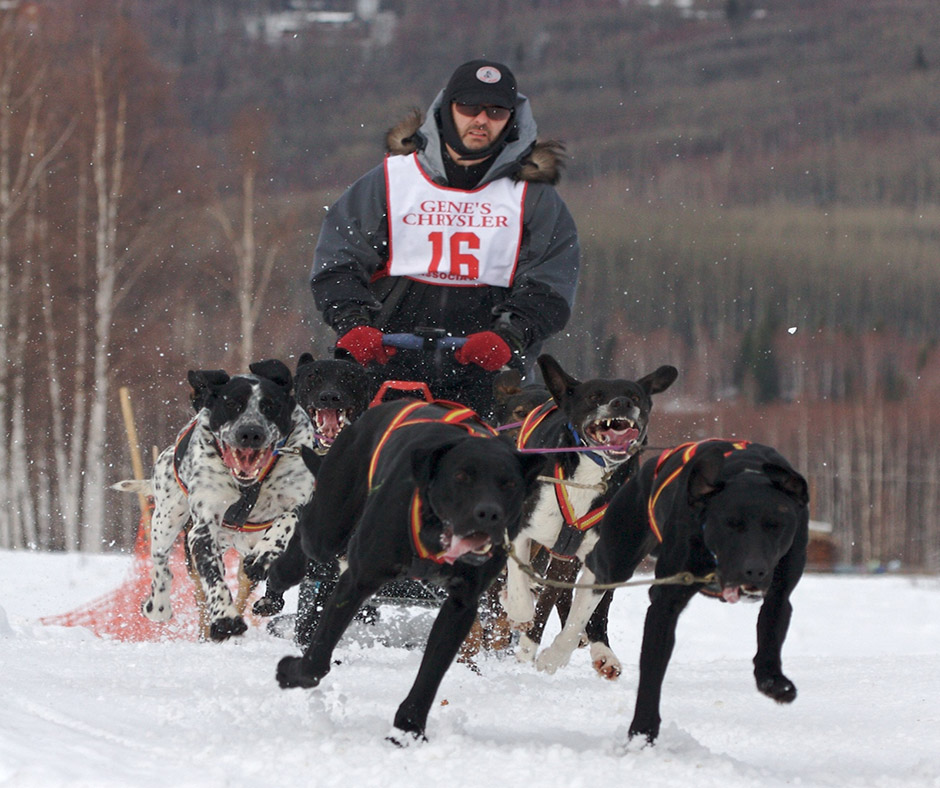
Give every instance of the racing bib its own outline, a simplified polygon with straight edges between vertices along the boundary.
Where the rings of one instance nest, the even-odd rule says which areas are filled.
[[[387,156],[385,160],[390,247],[387,271],[389,275],[407,277],[431,284],[453,286],[510,286],[516,269],[521,242],[525,185],[504,177],[470,192],[437,185],[429,179],[417,161],[417,153],[405,156]]]

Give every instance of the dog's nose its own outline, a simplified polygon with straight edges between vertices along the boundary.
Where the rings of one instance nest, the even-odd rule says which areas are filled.
[[[504,515],[503,508],[499,505],[495,503],[478,503],[474,508],[474,518],[480,525],[493,524],[497,524],[503,519]]]
[[[340,394],[336,391],[325,390],[320,393],[317,398],[318,403],[321,407],[326,408],[335,407],[340,401]]]
[[[631,403],[627,397],[616,397],[609,401],[609,406],[612,410],[621,411],[625,410],[630,407]]]
[[[744,567],[744,576],[747,584],[757,585],[761,585],[768,573],[767,566],[751,564]]]
[[[266,440],[266,434],[264,430],[260,425],[254,424],[249,424],[241,426],[236,433],[236,438],[237,444],[240,448],[257,449],[264,447]]]

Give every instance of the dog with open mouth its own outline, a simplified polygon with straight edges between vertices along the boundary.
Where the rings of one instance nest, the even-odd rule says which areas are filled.
[[[429,636],[417,678],[395,716],[393,740],[401,745],[424,738],[426,721],[438,687],[476,618],[480,596],[506,565],[506,543],[517,534],[524,501],[542,464],[541,459],[522,455],[471,410],[454,403],[431,403],[403,398],[373,407],[341,433],[320,466],[316,493],[305,509],[297,530],[306,556],[323,564],[345,555],[345,566],[302,657],[285,657],[279,662],[276,674],[280,687],[315,688],[331,669],[334,648],[363,603],[389,582],[407,577],[432,581],[447,592]]]
[[[314,428],[314,451],[304,453],[304,462],[315,477],[323,458],[333,445],[340,433],[359,418],[369,406],[375,387],[370,376],[362,365],[345,359],[316,359],[306,351],[299,357],[294,377],[294,389],[297,403],[308,415]],[[318,610],[333,585],[336,571],[331,567],[309,562],[300,547],[299,538],[295,536],[271,567],[266,580],[264,596],[254,602],[253,613],[267,617],[274,616],[282,611],[285,603],[283,594],[291,587],[301,584],[298,596],[298,613],[296,617],[270,622],[275,632],[289,623],[299,642],[304,643],[315,622]]]
[[[357,363],[342,359],[316,359],[309,353],[303,353],[298,360],[295,376],[295,395],[297,402],[307,413],[314,427],[317,453],[326,453],[342,430],[357,419],[368,407],[372,394],[373,385],[364,367]]]
[[[250,374],[229,375],[222,370],[193,370],[187,373],[197,414],[178,435],[176,441],[158,456],[150,483],[120,482],[112,486],[123,491],[146,488],[154,497],[154,511],[151,522],[150,551],[153,562],[150,593],[141,605],[142,614],[156,622],[172,618],[170,552],[178,534],[191,521],[186,539],[191,558],[205,591],[210,638],[218,642],[245,632],[247,627],[224,580],[223,553],[232,546],[242,555],[244,572],[252,583],[263,579],[275,558],[284,550],[297,525],[298,509],[311,498],[315,481],[300,455],[302,446],[312,451],[314,436],[310,420],[292,394],[293,381],[289,368],[277,359],[250,364]]]
[[[757,651],[753,661],[757,690],[780,703],[791,703],[796,697],[796,686],[782,673],[781,652],[791,618],[790,595],[804,572],[808,540],[809,498],[807,481],[775,449],[758,443],[712,439],[682,444],[646,461],[637,475],[616,493],[599,528],[599,540],[585,562],[584,583],[621,583],[630,579],[640,562],[651,553],[657,556],[655,575],[661,581],[685,573],[695,579],[690,584],[668,582],[652,586],[643,636],[635,713],[629,729],[629,737],[642,736],[651,744],[659,735],[661,687],[675,641],[678,616],[698,591],[731,604],[743,600],[763,600],[757,624]],[[563,664],[576,645],[578,633],[602,595],[598,590],[578,589],[565,627],[551,646],[557,651],[553,664]]]
[[[527,502],[522,527],[512,545],[515,558],[528,560],[532,540],[540,544],[560,558],[581,561],[598,540],[595,527],[615,492],[638,468],[640,451],[646,443],[654,396],[668,389],[679,375],[675,367],[665,365],[636,381],[624,379],[592,379],[582,382],[567,373],[551,355],[542,355],[537,360],[551,400],[529,414],[516,439],[520,450],[544,457],[543,475],[550,480],[540,485]],[[535,598],[529,580],[515,560],[508,561],[507,586],[503,601],[509,618],[522,632],[516,656],[521,662],[535,659],[541,633],[533,628]],[[585,628],[595,669],[607,678],[617,678],[622,667],[608,643],[606,614],[612,594],[606,594]]]

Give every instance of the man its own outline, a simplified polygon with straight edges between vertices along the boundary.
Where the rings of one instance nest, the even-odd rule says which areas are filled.
[[[515,78],[505,64],[476,59],[457,68],[424,117],[417,111],[388,132],[386,160],[354,183],[328,211],[321,230],[311,274],[311,287],[317,309],[337,334],[337,354],[346,353],[370,369],[377,380],[425,381],[436,398],[460,401],[487,418],[491,415],[493,378],[507,363],[528,371],[544,339],[564,328],[569,318],[579,271],[580,250],[574,221],[554,187],[559,180],[563,148],[559,142],[536,142],[536,126],[527,97],[518,93]],[[383,344],[384,335],[428,330],[468,339],[461,348],[435,351],[398,349]]]

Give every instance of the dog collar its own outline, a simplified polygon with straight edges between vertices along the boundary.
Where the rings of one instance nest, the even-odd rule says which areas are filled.
[[[602,468],[608,467],[608,459],[597,452],[592,450],[585,450],[584,454]],[[573,424],[569,423],[566,425],[578,446],[586,447],[589,445],[581,436]]]

